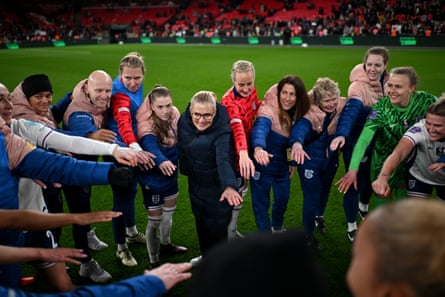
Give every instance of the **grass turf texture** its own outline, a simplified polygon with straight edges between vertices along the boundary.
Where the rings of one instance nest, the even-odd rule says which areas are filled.
[[[144,88],[144,95],[157,83],[167,86],[172,92],[175,105],[183,112],[191,97],[197,90],[214,90],[220,98],[231,85],[230,72],[232,63],[238,59],[248,59],[254,63],[256,70],[256,85],[260,98],[271,85],[277,82],[286,74],[295,74],[301,77],[309,89],[318,77],[327,76],[339,82],[342,95],[346,95],[350,68],[362,61],[366,48],[346,47],[329,48],[319,47],[304,48],[290,47],[221,46],[207,45],[154,45],[127,44],[123,45],[76,46],[61,48],[39,48],[1,51],[0,60],[3,70],[0,79],[12,91],[20,81],[29,75],[37,73],[47,73],[53,85],[55,102],[95,69],[103,69],[113,77],[117,74],[119,61],[129,51],[138,51],[145,57],[146,69]],[[319,259],[329,276],[332,293],[335,297],[350,296],[345,283],[345,274],[349,263],[351,246],[346,236],[346,224],[342,206],[342,195],[333,187],[325,215],[328,231],[325,235],[317,234],[322,250]],[[442,84],[445,73],[445,57],[443,49],[390,48],[390,67],[411,65],[415,67],[419,76],[419,89],[428,91],[438,96],[445,90]],[[200,254],[193,219],[187,194],[186,178],[179,176],[180,194],[173,224],[172,239],[174,243],[188,246],[189,250],[186,254],[168,258],[160,256],[162,262],[169,261],[173,262],[186,261]],[[139,263],[137,267],[132,268],[122,266],[115,255],[111,223],[95,224],[97,235],[111,246],[105,251],[91,253],[101,266],[113,275],[113,281],[140,274],[148,265],[147,251],[144,245],[130,245],[130,249]],[[285,219],[285,228],[301,226],[302,193],[297,175],[292,179],[291,195]],[[109,186],[93,186],[92,210],[104,210],[112,208],[112,196]],[[251,207],[250,193],[246,198],[239,220],[239,230],[244,233],[254,232],[256,228]],[[137,223],[139,231],[144,232],[147,220],[140,189],[136,201]],[[187,296],[189,282],[184,282],[169,291],[166,296]],[[65,227],[63,233],[62,246],[73,246],[70,227]],[[78,267],[72,266],[70,274],[74,282],[80,284],[90,283],[78,277]],[[335,181],[342,175],[345,169],[341,163]],[[29,267],[25,265],[25,274],[31,274]],[[34,285],[27,288],[33,290],[42,289]]]

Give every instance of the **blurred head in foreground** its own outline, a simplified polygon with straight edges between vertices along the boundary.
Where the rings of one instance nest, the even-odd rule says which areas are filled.
[[[192,283],[192,297],[199,297],[210,296],[214,297],[277,296],[321,297],[328,296],[327,281],[323,271],[319,266],[312,253],[307,246],[304,232],[298,229],[276,234],[266,233],[258,233],[226,242],[212,249],[206,256],[193,274]]]
[[[346,279],[354,297],[384,297],[388,296],[407,297],[430,297],[445,296],[445,203],[437,200],[429,200],[417,198],[410,198],[379,207],[369,214],[358,230],[357,236],[353,246],[352,258]]]

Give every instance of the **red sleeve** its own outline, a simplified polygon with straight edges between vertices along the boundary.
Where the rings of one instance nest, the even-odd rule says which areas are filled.
[[[244,116],[241,113],[241,109],[235,100],[235,96],[231,88],[223,97],[221,102],[226,108],[230,121],[230,126],[233,132],[234,141],[236,153],[237,157],[241,149],[242,150],[248,150],[247,136],[244,129],[244,125],[243,120]]]
[[[118,131],[124,142],[128,145],[132,143],[137,142],[137,137],[136,137],[132,127],[132,118],[130,110],[130,103],[131,105],[130,99],[127,95],[120,93],[116,93],[113,97],[111,101],[111,107],[113,116],[117,123]]]
[[[240,150],[247,150],[250,142],[250,133],[255,119],[256,113],[260,103],[258,99],[256,88],[254,88],[249,96],[244,98],[236,98],[232,88],[225,93],[222,99],[221,103],[225,106],[229,116],[235,144],[235,149],[238,156]]]

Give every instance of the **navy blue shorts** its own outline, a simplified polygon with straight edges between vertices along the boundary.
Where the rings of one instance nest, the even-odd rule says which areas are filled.
[[[25,242],[24,247],[50,248],[57,248],[58,246],[51,231],[49,230],[43,230],[41,231],[32,231],[24,232]],[[37,268],[45,268],[54,265],[54,262],[42,261],[31,261],[30,264]]]
[[[408,172],[407,175],[408,185],[407,192],[408,196],[422,197],[426,198],[430,198],[435,187],[437,195],[441,200],[445,200],[445,186],[441,186],[428,184],[418,180],[418,179],[413,176]]]
[[[141,187],[142,188],[144,203],[145,208],[151,210],[160,209],[164,203],[165,200],[173,199],[178,197],[179,190],[178,185],[176,182],[175,185],[166,190],[162,192],[152,191],[152,190]]]

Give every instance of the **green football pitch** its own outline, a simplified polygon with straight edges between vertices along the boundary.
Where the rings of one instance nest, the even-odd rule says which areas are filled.
[[[342,95],[346,95],[349,79],[349,71],[355,64],[360,63],[367,48],[347,47],[312,47],[306,48],[296,47],[244,46],[141,44],[118,45],[75,46],[60,48],[37,48],[0,51],[0,63],[2,67],[0,82],[8,86],[11,92],[28,74],[44,73],[48,75],[53,85],[55,102],[92,71],[98,69],[103,69],[113,76],[117,75],[119,60],[129,51],[138,51],[144,56],[146,67],[144,86],[145,95],[155,84],[161,84],[169,88],[173,94],[174,104],[183,112],[191,97],[197,90],[212,90],[220,97],[231,85],[230,72],[233,61],[246,58],[254,63],[256,70],[256,78],[255,82],[260,98],[271,85],[279,81],[284,75],[293,74],[300,76],[309,89],[318,77],[329,77],[339,82]],[[349,263],[351,246],[346,236],[346,224],[342,206],[342,196],[333,186],[325,216],[328,230],[327,234],[317,234],[322,250],[318,258],[328,274],[333,297],[350,296],[345,283],[345,274]],[[418,88],[439,96],[444,92],[445,58],[444,49],[421,49],[415,48],[390,48],[390,68],[398,66],[415,66],[419,76]],[[180,193],[177,209],[174,218],[172,237],[174,243],[188,246],[189,250],[186,254],[168,258],[162,257],[161,261],[168,262],[186,261],[198,255],[199,251],[193,218],[188,198],[186,180],[181,175],[179,179]],[[92,253],[101,266],[113,275],[113,281],[139,274],[149,265],[145,245],[131,245],[130,249],[139,263],[138,267],[123,267],[116,258],[111,223],[95,224],[97,236],[111,245],[106,251]],[[285,219],[285,228],[298,227],[302,225],[302,196],[298,176],[292,178],[292,192]],[[93,186],[92,210],[112,209],[112,198],[109,186]],[[250,195],[247,195],[240,217],[239,230],[243,233],[250,233],[256,230],[252,212]],[[143,206],[141,193],[139,190],[136,202],[138,230],[144,233],[147,219],[146,212]],[[166,296],[187,296],[190,282],[184,282],[172,289]],[[62,246],[73,246],[70,227],[65,227],[63,232]],[[89,283],[78,277],[78,267],[71,266],[70,275],[75,283],[84,284]],[[343,174],[344,169],[341,163],[335,181]],[[25,264],[25,274],[33,274],[32,270]],[[41,290],[39,286],[29,286],[30,290]]]

